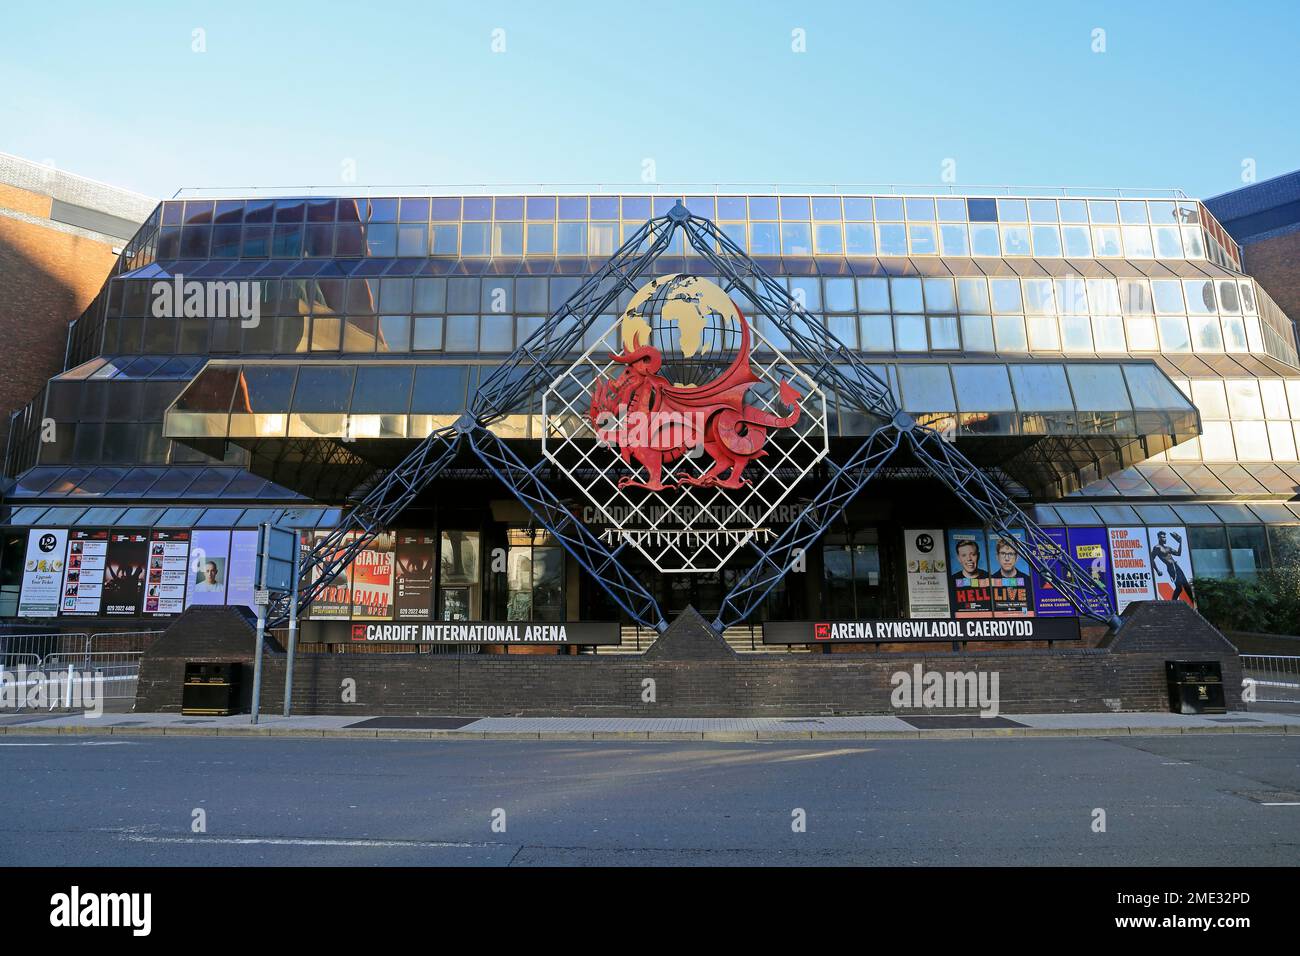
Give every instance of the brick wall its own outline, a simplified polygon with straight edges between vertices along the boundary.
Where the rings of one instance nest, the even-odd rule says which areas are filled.
[[[1252,243],[1243,248],[1244,270],[1255,278],[1293,322],[1300,321],[1300,231]]]
[[[5,345],[4,375],[0,377],[0,448],[7,437],[9,413],[30,401],[63,365],[68,324],[84,311],[102,286],[116,258],[113,242],[99,241],[20,218],[0,214],[0,339]],[[48,216],[51,199],[6,186],[0,196],[0,207],[32,216]]]
[[[487,716],[813,716],[831,714],[893,714],[891,677],[899,671],[998,671],[1001,710],[1006,713],[1054,712],[1167,711],[1164,663],[1169,658],[1219,659],[1223,667],[1230,709],[1240,709],[1240,672],[1234,648],[1190,608],[1157,601],[1128,608],[1125,629],[1104,648],[955,652],[933,649],[922,652],[783,656],[720,655],[677,638],[654,654],[565,657],[514,655],[301,655],[294,664],[294,712],[300,714],[385,714]],[[172,626],[191,635],[186,641],[162,639],[144,656],[136,706],[137,711],[177,711],[180,706],[180,683],[185,660],[253,660],[247,622],[190,619],[192,608]],[[269,714],[282,710],[285,656],[277,652],[265,656],[262,707]],[[342,703],[343,681],[355,681],[356,703]],[[642,701],[646,678],[655,681],[655,703]],[[229,652],[222,651],[224,633],[230,633]],[[245,703],[252,674],[245,674]]]

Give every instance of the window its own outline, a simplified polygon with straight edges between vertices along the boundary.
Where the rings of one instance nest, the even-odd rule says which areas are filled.
[[[1022,226],[1003,225],[1001,230],[1003,254],[1010,256],[1027,256],[1031,254],[1028,227]]]
[[[990,311],[990,305],[988,285],[986,280],[982,278],[962,278],[957,280],[957,285],[960,308],[961,312],[987,313]]]
[[[862,278],[857,280],[857,289],[859,309],[864,312],[890,312],[889,289],[888,280],[884,278]]]
[[[857,619],[876,617],[881,614],[879,545],[875,543],[850,544],[844,537],[830,538],[823,548],[823,559],[827,617]]]
[[[935,226],[931,224],[909,224],[908,229],[910,250],[913,255],[932,255],[938,253],[935,230]]]
[[[942,313],[957,312],[957,306],[952,279],[936,278],[923,279],[925,304],[926,311],[930,313],[938,312]]]
[[[837,312],[850,312],[855,310],[854,285],[854,280],[847,278],[829,278],[825,280],[825,307],[828,311]]]
[[[1227,547],[1226,530],[1223,526],[1194,526],[1186,528],[1194,573],[1197,577],[1224,578],[1231,576],[1231,569]]]
[[[1069,257],[1080,258],[1088,258],[1092,256],[1092,244],[1088,226],[1062,226],[1062,232],[1065,255]]]
[[[1156,314],[1182,314],[1185,310],[1181,284],[1176,280],[1152,280],[1152,290]]]
[[[1186,280],[1184,284],[1188,312],[1192,314],[1214,314],[1216,310],[1214,290],[1214,283],[1210,280]]]
[[[1018,313],[1022,311],[1021,300],[1021,288],[1019,279],[995,278],[991,280],[993,308],[994,313]]]
[[[982,257],[998,257],[1002,254],[996,225],[971,223],[970,230],[971,252],[973,256]]]
[[[944,224],[939,227],[940,246],[942,254],[946,256],[969,256],[969,248],[966,225],[962,224]]]
[[[877,225],[879,256],[906,256],[908,252],[905,226],[901,223],[882,223]]]
[[[922,352],[928,349],[925,317],[921,315],[895,315],[895,337],[898,352]]]
[[[1037,257],[1060,257],[1062,253],[1062,245],[1060,229],[1055,225],[1037,225],[1032,227],[1033,254]]]
[[[1186,318],[1182,316],[1161,316],[1158,321],[1159,332],[1162,350],[1173,352],[1187,352],[1191,350],[1190,337]]]
[[[961,320],[961,331],[963,344],[965,351],[988,352],[994,351],[993,325],[991,316],[985,315],[962,315]]]
[[[506,568],[503,584],[497,588],[498,618],[509,621],[559,621],[564,619],[564,552],[547,532],[525,528],[510,528],[507,533]]]
[[[1120,239],[1120,233],[1118,227],[1094,226],[1092,230],[1092,236],[1094,255],[1098,257],[1118,257],[1123,255]]]
[[[894,312],[920,312],[924,310],[922,295],[922,283],[920,279],[912,278],[892,278],[890,282]]]

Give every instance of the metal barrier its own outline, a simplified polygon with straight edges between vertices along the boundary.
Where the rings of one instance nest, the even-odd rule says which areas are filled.
[[[16,710],[25,710],[29,691],[40,684],[48,708],[68,708],[85,699],[88,682],[95,682],[94,694],[104,703],[134,701],[143,651],[164,632],[156,630],[91,633],[77,632],[0,635],[0,669],[5,679],[18,685],[24,692],[15,696]]]
[[[1300,704],[1300,657],[1275,655],[1244,655],[1240,656],[1244,684],[1248,682],[1253,684],[1255,701],[1260,702]]]
[[[143,651],[104,651],[85,654],[54,654],[43,660],[41,669],[50,674],[63,674],[71,682],[93,680],[102,678],[101,698],[106,701],[134,700]]]

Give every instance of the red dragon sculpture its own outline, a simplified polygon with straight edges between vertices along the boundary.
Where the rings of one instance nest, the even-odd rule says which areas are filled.
[[[744,315],[737,310],[741,336],[740,349],[730,366],[713,381],[698,387],[675,386],[659,373],[663,359],[659,350],[634,338],[631,349],[609,356],[624,368],[614,380],[601,380],[594,389],[588,418],[602,443],[618,446],[623,462],[633,468],[633,460],[645,469],[648,477],[644,482],[628,475],[619,480],[618,488],[632,487],[658,491],[685,486],[739,488],[751,482],[742,475],[748,463],[767,454],[763,449],[769,431],[793,426],[799,419],[801,394],[784,379],[779,386],[780,402],[791,410],[787,416],[778,416],[744,404],[747,391],[760,381],[750,366],[750,331]],[[663,483],[663,468],[701,446],[714,462],[702,475],[679,477],[673,485]]]

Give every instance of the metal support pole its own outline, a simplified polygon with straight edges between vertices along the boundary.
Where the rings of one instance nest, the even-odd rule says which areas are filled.
[[[291,578],[291,587],[288,652],[286,667],[283,714],[285,718],[290,717],[294,662],[298,632],[299,613],[298,602],[301,544],[299,536],[295,532]]]
[[[256,725],[259,717],[264,641],[268,606],[264,603],[256,602],[257,623],[256,630],[256,644],[254,666],[254,678],[251,708],[251,724]],[[263,523],[259,529],[259,536],[261,560],[258,569],[258,574],[255,590],[261,590],[265,584],[268,573],[269,551],[269,524]]]

